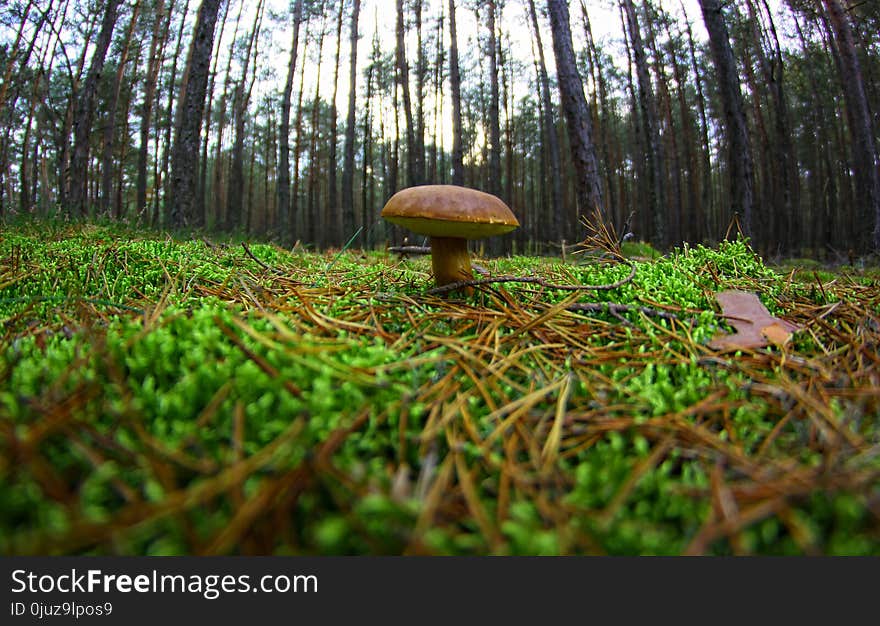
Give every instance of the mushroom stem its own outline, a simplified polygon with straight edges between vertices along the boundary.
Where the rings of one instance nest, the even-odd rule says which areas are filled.
[[[473,277],[469,253],[467,246],[467,240],[462,238],[440,237],[433,237],[429,240],[431,244],[432,264],[436,285],[441,286],[460,281],[471,280]]]

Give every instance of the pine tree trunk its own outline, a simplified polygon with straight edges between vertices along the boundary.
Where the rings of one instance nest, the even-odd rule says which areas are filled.
[[[454,0],[449,0],[450,55],[450,83],[453,121],[452,136],[453,143],[452,148],[452,185],[464,185],[464,177],[462,131],[461,92],[461,82],[458,51],[455,5]]]
[[[866,96],[865,86],[849,20],[844,8],[837,0],[823,0],[834,34],[838,54],[850,135],[852,156],[852,166],[855,181],[858,223],[863,224],[861,231],[867,233],[869,223],[873,220],[873,234],[870,241],[865,237],[859,242],[861,250],[871,246],[876,250],[880,250],[880,175],[878,171],[878,154],[873,132],[870,110]]]
[[[236,86],[233,99],[233,119],[235,131],[230,159],[230,169],[227,194],[227,205],[226,228],[232,232],[242,226],[245,208],[244,201],[244,148],[246,136],[245,127],[247,119],[247,109],[253,84],[255,78],[248,76],[253,63],[254,71],[256,66],[256,59],[252,59],[255,49],[255,43],[261,27],[262,15],[264,4],[262,0],[257,5],[253,25],[248,40],[241,77]]]
[[[211,54],[213,49],[214,33],[221,0],[202,0],[192,38],[184,79],[181,86],[175,118],[175,135],[172,148],[170,192],[170,221],[172,227],[179,228],[193,225],[197,218],[195,208],[196,175],[198,170],[199,142]]]
[[[724,125],[728,156],[728,164],[733,212],[740,216],[740,224],[745,235],[752,236],[752,226],[754,177],[750,143],[738,73],[720,0],[700,0],[704,20],[709,37],[709,44],[717,75],[719,92],[723,110]]]
[[[307,188],[307,202],[304,214],[305,232],[305,238],[310,243],[317,244],[317,231],[315,224],[318,218],[319,205],[317,176],[321,161],[318,154],[318,137],[320,133],[320,109],[321,101],[320,97],[321,77],[323,62],[323,49],[325,34],[323,22],[320,28],[318,44],[318,61],[315,76],[315,90],[311,110],[311,134],[309,146],[309,174]]]
[[[146,216],[148,151],[152,121],[153,104],[156,94],[158,79],[165,47],[170,30],[174,5],[173,0],[166,9],[164,0],[157,0],[154,10],[154,21],[141,110],[137,170],[136,193],[136,211],[139,219],[143,220]]]
[[[88,213],[87,187],[90,139],[95,111],[97,88],[111,41],[121,0],[107,0],[103,15],[101,29],[82,89],[77,96],[77,102],[73,119],[74,145],[70,171],[71,183],[69,202],[71,214],[84,218]]]
[[[638,103],[640,111],[640,117],[646,142],[648,203],[647,207],[651,216],[649,223],[653,230],[653,240],[662,247],[666,242],[666,227],[664,177],[662,170],[664,159],[663,149],[659,133],[659,116],[637,15],[632,0],[622,0],[636,72],[638,88]]]
[[[560,162],[560,147],[553,117],[553,106],[551,101],[549,77],[547,72],[542,39],[534,0],[529,0],[529,11],[535,38],[538,61],[539,85],[544,133],[543,140],[546,144],[545,150],[549,167],[548,174],[551,192],[551,201],[549,221],[552,226],[552,239],[558,242],[564,238],[563,221],[563,208],[562,176]]]
[[[420,183],[425,183],[425,117],[424,112],[425,90],[426,58],[422,38],[422,16],[423,0],[413,0],[413,10],[415,22],[417,45],[416,68],[416,100],[415,123],[415,160],[416,176]]]
[[[344,147],[344,158],[341,187],[343,215],[343,239],[349,239],[355,232],[354,177],[355,153],[356,95],[357,61],[358,33],[358,24],[361,0],[353,0],[350,27],[350,57],[349,80],[349,96]]]
[[[336,49],[334,69],[333,91],[330,103],[330,128],[328,138],[329,143],[328,168],[328,184],[327,217],[323,232],[323,245],[336,245],[341,238],[342,222],[342,213],[339,205],[338,184],[337,180],[338,160],[337,148],[338,144],[338,117],[337,102],[341,51],[343,18],[344,16],[345,0],[339,0],[339,8],[337,17],[336,38]]]
[[[404,0],[397,0],[396,51],[396,64],[397,68],[396,79],[402,94],[404,113],[406,124],[406,138],[408,186],[414,186],[421,183],[418,173],[417,149],[409,83],[409,70],[405,50]]]
[[[126,32],[126,36],[120,57],[117,61],[117,67],[111,92],[111,97],[108,103],[107,114],[103,130],[101,166],[101,192],[99,198],[99,214],[106,217],[109,213],[112,192],[113,174],[113,150],[116,133],[116,124],[119,102],[125,69],[128,59],[131,46],[135,45],[137,49],[136,57],[140,57],[140,41],[134,41],[134,32],[142,4],[139,0],[134,6]],[[124,116],[127,120],[127,110]],[[119,220],[120,215],[114,215]]]
[[[496,4],[494,0],[487,0],[487,23],[488,37],[486,55],[489,61],[489,80],[490,88],[488,113],[489,131],[489,192],[497,196],[501,195],[502,184],[501,175],[501,141],[499,103],[498,56],[498,47],[496,29]]]
[[[211,132],[215,87],[221,53],[220,45],[223,39],[228,13],[231,2],[226,2],[223,8],[223,12],[220,18],[220,29],[216,38],[217,42],[213,54],[213,63],[209,78],[206,97],[205,128],[202,134],[201,159],[202,166],[199,172],[199,178],[196,201],[196,209],[201,224],[207,226],[210,220],[214,222],[210,225],[216,229],[219,225],[215,219],[209,220],[208,209],[206,199],[207,191],[208,165],[209,161],[208,156],[209,143]],[[212,187],[212,194],[215,201],[211,205],[216,205],[217,189]]]
[[[575,174],[575,186],[579,215],[588,216],[592,211],[604,212],[600,177],[593,139],[592,121],[578,70],[572,43],[568,8],[566,0],[547,0],[559,85],[563,108],[566,117],[571,153]]]
[[[278,211],[281,230],[285,238],[292,226],[290,194],[290,117],[291,99],[298,52],[300,27],[302,19],[303,0],[296,0],[293,16],[292,37],[286,80],[282,93],[281,114],[279,126],[279,159],[277,185]]]

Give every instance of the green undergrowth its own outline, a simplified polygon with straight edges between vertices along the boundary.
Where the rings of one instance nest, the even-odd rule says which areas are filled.
[[[73,226],[34,224],[5,229],[0,238],[0,552],[66,554],[880,554],[878,428],[878,284],[868,273],[838,273],[826,280],[769,269],[744,241],[677,249],[662,257],[629,265],[580,257],[476,259],[492,275],[539,277],[544,283],[505,283],[446,298],[431,296],[430,259],[351,249],[320,254],[278,247],[161,235],[103,225]],[[730,331],[713,298],[721,288],[755,291],[769,311],[804,327],[786,345],[718,354],[706,346],[715,333]],[[614,289],[571,291],[560,286],[619,283]],[[566,310],[577,303],[595,305],[588,311]]]

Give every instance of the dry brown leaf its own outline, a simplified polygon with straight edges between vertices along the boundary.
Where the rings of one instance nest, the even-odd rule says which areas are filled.
[[[755,293],[733,290],[727,290],[717,294],[716,298],[722,308],[722,312],[732,326],[736,329],[736,333],[717,336],[709,343],[709,347],[719,350],[728,349],[752,349],[764,347],[771,343],[782,345],[789,339],[792,333],[801,327],[771,315]]]

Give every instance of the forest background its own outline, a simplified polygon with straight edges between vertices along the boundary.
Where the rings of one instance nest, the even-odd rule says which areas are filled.
[[[317,247],[380,246],[403,237],[378,218],[385,201],[400,188],[427,183],[456,183],[494,193],[511,205],[523,228],[489,245],[492,252],[549,252],[582,239],[581,219],[598,207],[612,223],[663,250],[682,242],[718,242],[735,218],[758,250],[769,255],[804,255],[839,261],[880,248],[880,188],[877,151],[880,111],[880,3],[873,0],[548,0],[396,0],[129,0],[17,0],[5,3],[0,22],[0,220],[23,215],[110,219],[160,228],[201,228]]]

